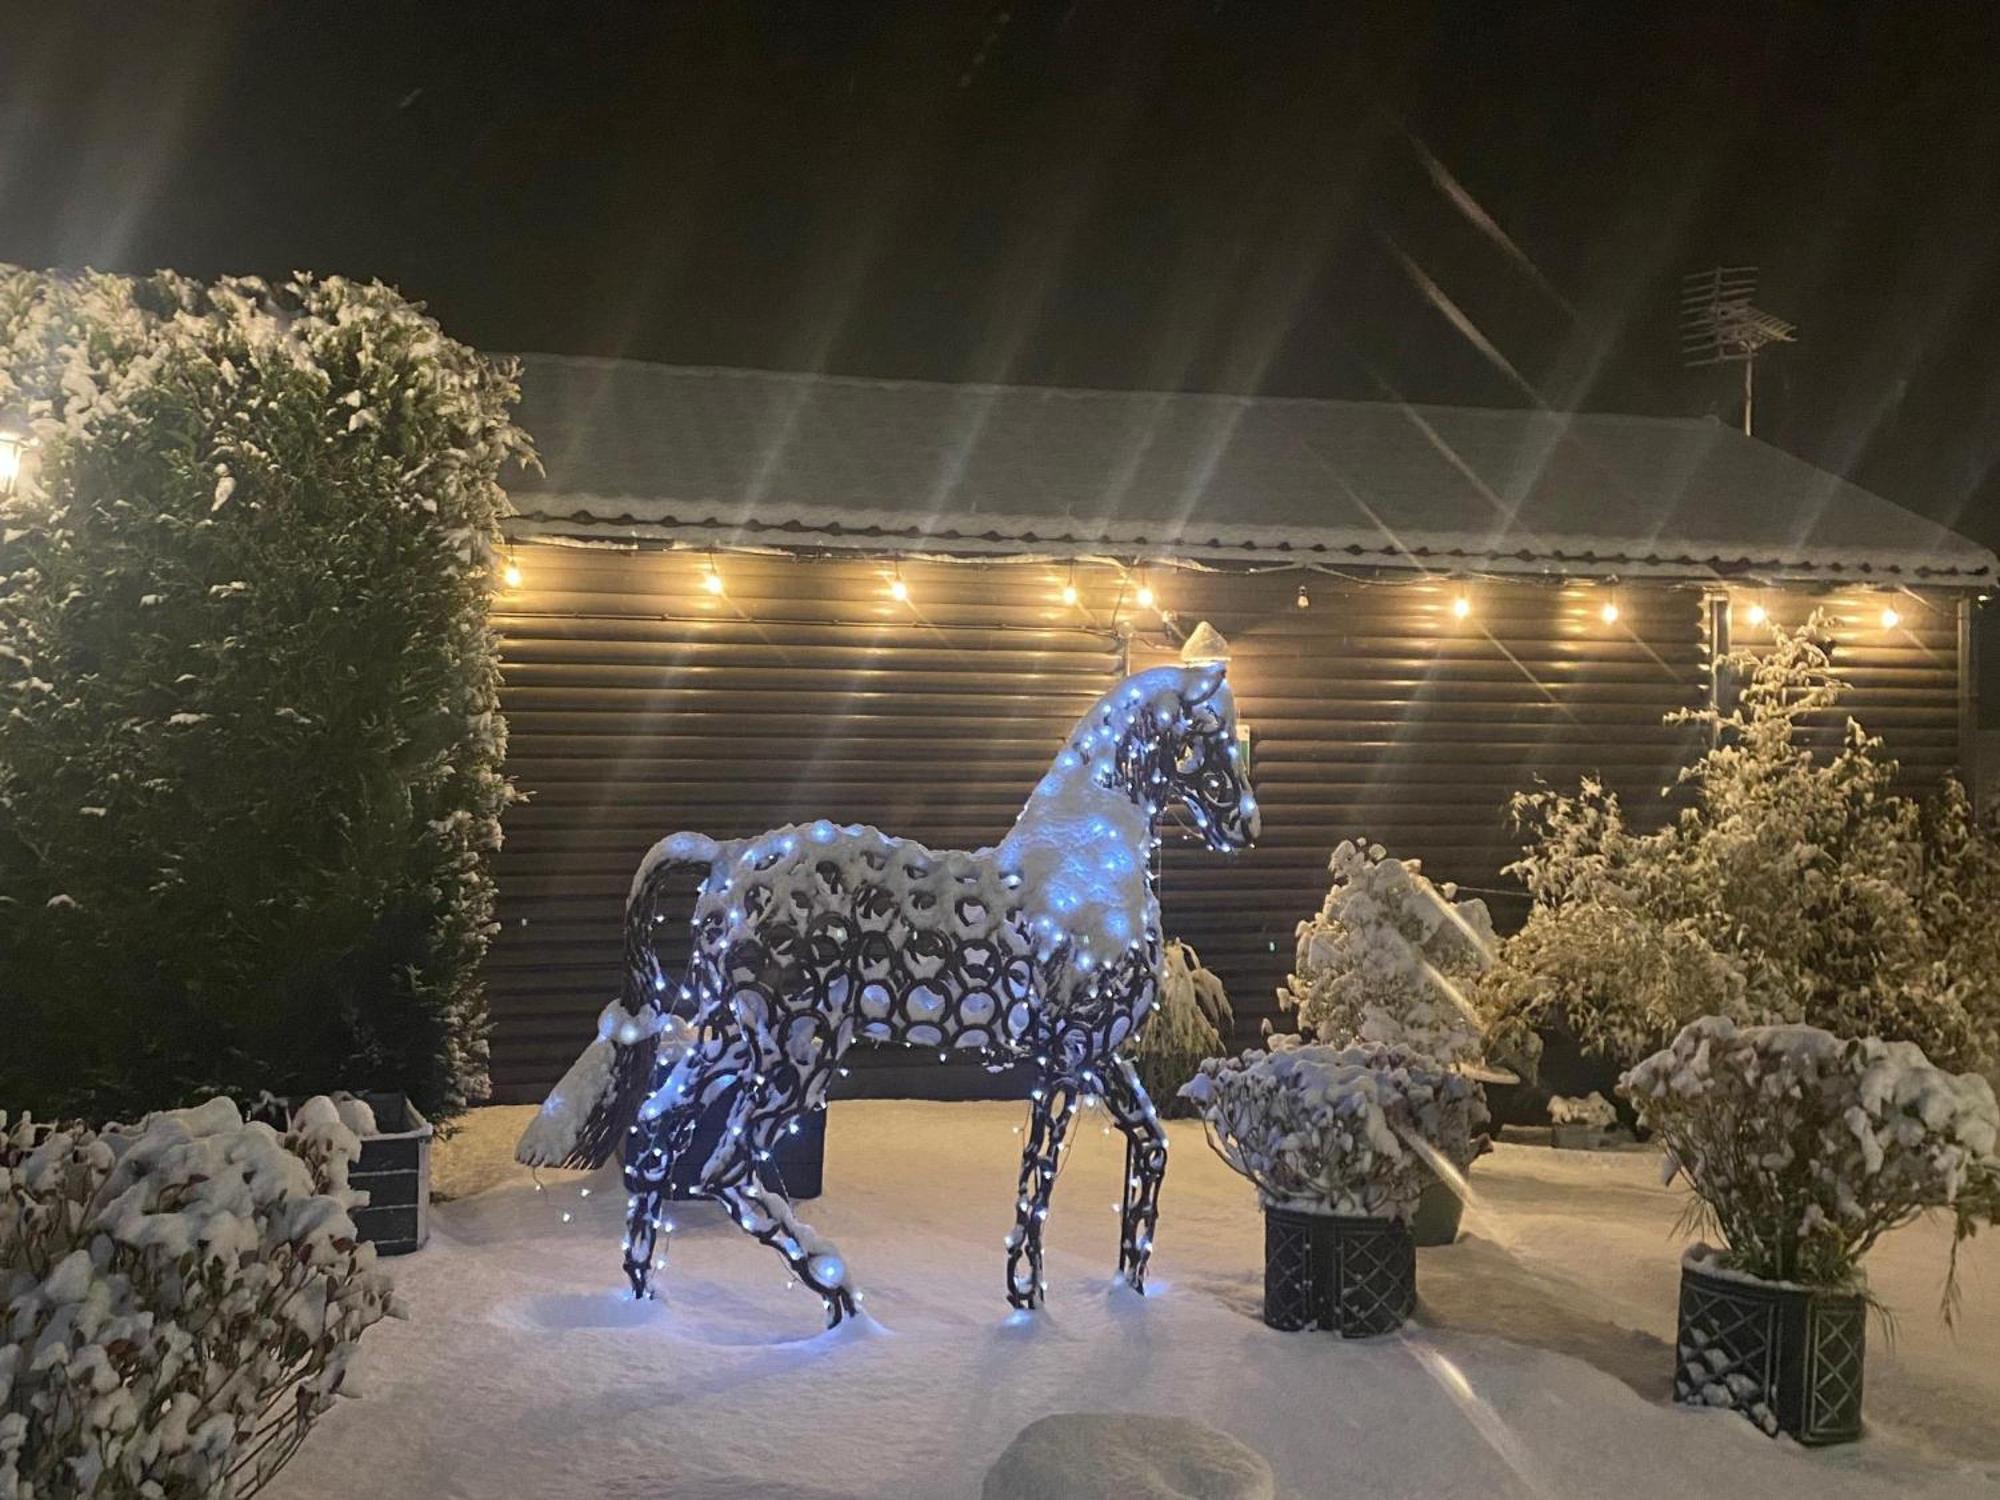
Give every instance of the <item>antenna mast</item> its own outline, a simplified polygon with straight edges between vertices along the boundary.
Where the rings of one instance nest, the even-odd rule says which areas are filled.
[[[1681,348],[1688,369],[1737,362],[1743,366],[1743,431],[1753,433],[1755,363],[1758,355],[1768,344],[1795,341],[1797,326],[1752,306],[1758,272],[1756,267],[1719,267],[1683,277],[1680,305]]]

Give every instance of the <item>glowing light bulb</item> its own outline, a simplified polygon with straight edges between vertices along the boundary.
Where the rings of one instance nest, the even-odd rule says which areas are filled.
[[[1306,588],[1302,583],[1298,590],[1295,601],[1296,607],[1303,610],[1310,607],[1311,601]]]
[[[1065,605],[1074,606],[1078,602],[1079,592],[1075,584],[1071,583],[1065,585],[1062,591],[1062,600]]]
[[[720,574],[711,566],[703,580],[703,587],[710,595],[721,595],[724,590],[724,583]]]
[[[1461,594],[1454,599],[1451,610],[1456,618],[1463,619],[1467,618],[1471,612],[1471,603],[1468,597]]]
[[[1746,612],[1746,619],[1751,625],[1755,626],[1764,624],[1769,616],[1765,606],[1758,602],[1752,602]]]
[[[1137,590],[1135,597],[1138,606],[1143,609],[1149,609],[1153,607],[1157,597],[1149,585],[1141,584]]]
[[[1615,623],[1619,619],[1620,613],[1618,605],[1614,602],[1606,602],[1600,612],[1602,620],[1607,624]]]
[[[1886,606],[1881,611],[1880,622],[1882,629],[1895,629],[1901,622],[1901,615],[1893,606]]]
[[[909,595],[907,583],[898,576],[892,579],[889,586],[890,597],[897,602],[907,602]]]
[[[523,576],[522,572],[518,565],[510,561],[504,567],[502,575],[504,584],[509,588],[517,588],[521,585]]]

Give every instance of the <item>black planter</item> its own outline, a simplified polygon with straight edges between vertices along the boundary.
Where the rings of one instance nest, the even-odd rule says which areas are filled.
[[[810,1111],[799,1119],[797,1132],[781,1132],[768,1161],[757,1164],[757,1177],[765,1188],[795,1201],[819,1197],[822,1191],[826,1111]],[[688,1149],[672,1163],[667,1180],[667,1197],[682,1202],[696,1197],[691,1184],[712,1153],[727,1120],[729,1099],[725,1098],[707,1110]]]
[[[1350,1339],[1396,1331],[1414,1311],[1416,1296],[1415,1246],[1406,1224],[1390,1219],[1311,1214],[1266,1207],[1264,1321],[1271,1327],[1287,1331],[1309,1328],[1331,1329]]]
[[[427,1242],[432,1126],[401,1093],[364,1093],[359,1096],[374,1113],[378,1134],[362,1138],[360,1155],[349,1171],[349,1186],[369,1193],[368,1204],[351,1212],[360,1237],[374,1244],[379,1255],[396,1255],[418,1250]]]
[[[1680,1295],[1674,1397],[1679,1403],[1734,1408],[1772,1436],[1784,1432],[1803,1444],[1821,1445],[1855,1440],[1861,1435],[1866,1305],[1859,1293],[1780,1287],[1718,1275],[1684,1263]]]

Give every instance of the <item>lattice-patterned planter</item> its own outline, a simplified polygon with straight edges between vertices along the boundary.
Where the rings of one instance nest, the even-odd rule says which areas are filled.
[[[1287,1331],[1309,1328],[1333,1329],[1349,1339],[1396,1331],[1414,1311],[1416,1295],[1415,1247],[1406,1224],[1391,1219],[1302,1213],[1276,1208],[1265,1208],[1266,1252],[1264,1319],[1269,1326]]]
[[[1849,1442],[1861,1436],[1866,1304],[1859,1293],[1780,1286],[1710,1272],[1691,1262],[1683,1262],[1674,1393],[1677,1402],[1736,1409],[1769,1434],[1786,1433],[1805,1445]]]
[[[349,1186],[369,1193],[368,1204],[351,1212],[360,1237],[373,1243],[380,1255],[397,1255],[421,1249],[428,1239],[432,1126],[401,1093],[365,1093],[360,1096],[374,1114],[378,1133],[361,1138],[361,1156],[350,1166]]]

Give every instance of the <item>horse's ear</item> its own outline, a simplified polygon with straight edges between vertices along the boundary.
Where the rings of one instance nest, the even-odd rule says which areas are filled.
[[[1208,621],[1198,623],[1183,643],[1181,654],[1182,665],[1189,667],[1213,667],[1218,677],[1226,669],[1230,654],[1228,642]]]

